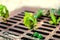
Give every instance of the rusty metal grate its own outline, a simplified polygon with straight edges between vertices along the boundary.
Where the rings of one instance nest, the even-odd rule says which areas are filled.
[[[42,18],[37,19],[38,21],[38,25],[39,23],[38,27],[39,26],[37,30],[29,30],[28,27],[27,29],[23,23],[24,12],[27,11],[28,12],[32,12],[33,14],[37,12],[36,11],[40,8],[28,7],[23,7],[23,8],[13,11],[12,14],[17,14],[15,15],[11,15],[11,17],[7,20],[6,24],[5,22],[0,22],[0,32],[1,38],[3,35],[3,39],[5,36],[7,40],[19,40],[17,39],[22,40],[34,40],[36,38],[33,37],[33,33],[36,32],[37,32],[43,35],[43,39],[41,40],[60,40],[60,34],[59,23],[57,26],[53,25],[50,25],[49,23],[50,17],[44,16],[40,17]],[[47,8],[46,10],[48,10]],[[59,17],[58,15],[57,17]],[[9,37],[10,37],[10,38],[9,39]]]

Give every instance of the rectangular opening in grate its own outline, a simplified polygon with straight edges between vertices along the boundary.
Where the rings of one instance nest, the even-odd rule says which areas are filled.
[[[42,24],[42,26],[52,28],[57,28],[55,26],[47,25],[46,24]]]
[[[59,38],[60,40],[60,35],[53,35],[54,38]]]
[[[41,16],[45,18],[49,18],[51,17],[45,16]]]
[[[23,34],[25,32],[22,31],[10,28],[9,31],[10,31],[14,32]]]
[[[23,27],[19,26],[15,26],[13,27],[25,30],[28,30],[28,28]]]
[[[50,31],[54,31],[53,30],[45,28],[39,27],[41,28],[37,28],[41,30],[52,32]]]
[[[20,16],[24,16],[24,12],[20,12],[23,14],[17,14]]]
[[[25,34],[32,37],[33,37],[33,34],[29,33]]]
[[[23,17],[21,16],[14,16],[14,17],[23,19]]]
[[[9,18],[12,20],[21,21],[21,20],[14,18]]]
[[[7,22],[14,23],[14,24],[18,22],[10,20],[9,20],[7,20]]]
[[[60,34],[60,31],[55,32],[59,34]]]
[[[19,25],[26,26],[22,23],[19,23]]]
[[[25,37],[20,38],[23,40],[33,40],[33,39]]]
[[[41,17],[37,19],[43,20],[45,18]]]
[[[7,25],[8,26],[12,26],[12,24],[11,24],[7,22],[8,23],[0,22],[0,24]]]
[[[2,25],[0,25],[0,28],[6,29],[8,28]]]
[[[25,10],[25,12],[29,12],[34,13],[36,12]]]
[[[50,34],[45,32],[34,30],[31,31],[33,32],[37,32],[44,35],[48,35]]]
[[[44,23],[49,24],[49,22],[48,21],[44,21]]]

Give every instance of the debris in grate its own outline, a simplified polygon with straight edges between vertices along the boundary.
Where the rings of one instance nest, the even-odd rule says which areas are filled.
[[[27,28],[19,26],[14,26],[14,27],[19,29],[28,30]]]
[[[0,25],[0,28],[6,29],[8,28],[2,25]]]
[[[13,38],[11,38],[0,35],[0,40],[13,40]]]
[[[10,31],[22,34],[25,32],[18,30],[11,28],[8,30]]]
[[[21,21],[20,19],[13,18],[9,18],[12,20]]]
[[[11,24],[7,22],[8,23],[2,22],[0,22],[0,24],[2,24],[8,26],[12,26],[12,24]]]
[[[15,23],[14,24],[18,22],[10,20],[7,20],[7,22],[11,23]]]

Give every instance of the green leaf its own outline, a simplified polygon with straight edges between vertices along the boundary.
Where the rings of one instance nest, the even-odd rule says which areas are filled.
[[[56,17],[53,12],[50,12],[51,21],[55,24],[57,24],[57,20]]]
[[[57,20],[57,24],[58,23],[60,22],[60,16]]]
[[[25,14],[24,18],[24,22],[25,26],[29,28],[30,29],[32,29],[36,26],[37,22],[37,21],[33,14],[29,12],[24,12]]]
[[[44,39],[43,38],[42,34],[39,34],[38,38],[40,39]]]
[[[34,17],[37,18],[41,17],[43,14],[42,15],[43,11],[42,9],[39,9],[35,15]]]
[[[40,33],[34,32],[33,37],[38,38],[39,34]]]
[[[5,20],[9,17],[9,11],[8,11],[6,6],[1,4],[0,7],[0,15],[4,21]]]

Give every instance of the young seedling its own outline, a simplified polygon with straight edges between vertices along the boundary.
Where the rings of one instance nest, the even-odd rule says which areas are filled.
[[[51,21],[48,23],[56,25],[60,22],[60,18],[59,16],[58,20],[52,11],[50,13]]]
[[[7,7],[1,4],[0,7],[0,17],[2,17],[2,20],[5,21],[6,21],[9,16],[9,10],[8,12]]]
[[[60,7],[57,12],[58,15],[60,15]]]
[[[43,10],[41,9],[40,8],[34,16],[36,18],[40,18],[43,14]]]
[[[43,39],[43,36],[40,34],[36,32],[33,34],[33,37],[41,39]]]
[[[25,14],[24,19],[24,23],[27,28],[28,26],[28,29],[34,29],[36,27],[37,21],[33,14],[29,12],[24,12]]]

